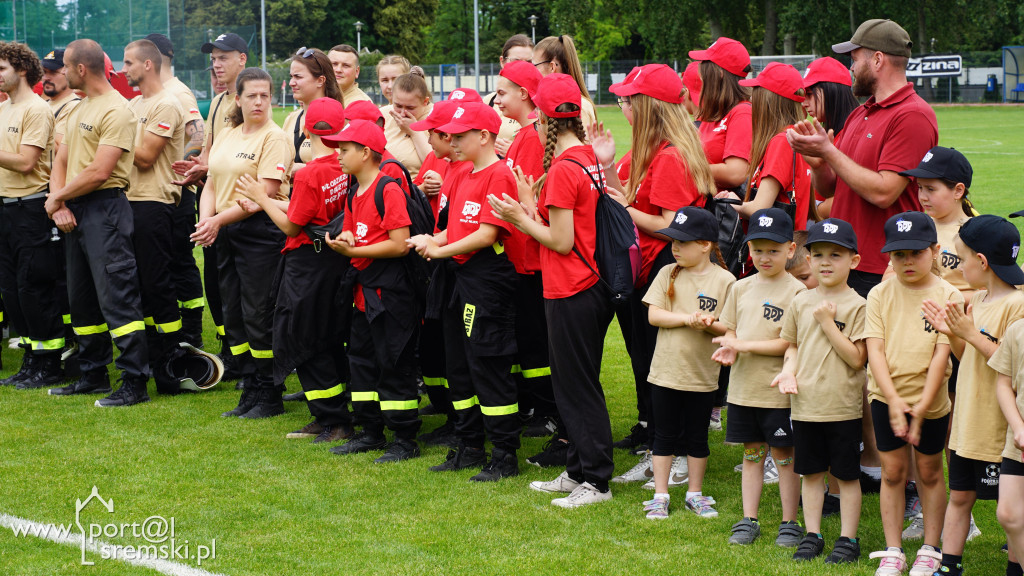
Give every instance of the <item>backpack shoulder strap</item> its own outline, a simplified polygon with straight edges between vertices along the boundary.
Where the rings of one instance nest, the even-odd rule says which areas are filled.
[[[603,184],[601,184],[599,180],[594,178],[594,177],[586,167],[581,163],[571,158],[564,159],[575,164],[579,166],[583,169],[584,174],[589,178],[597,190],[601,193],[605,193],[605,188]]]
[[[379,215],[383,221],[383,219],[385,212],[385,207],[384,190],[388,183],[400,184],[397,180],[391,177],[382,174],[378,181],[374,194],[375,204]]]
[[[411,194],[413,183],[413,179],[410,173],[404,165],[404,164],[395,158],[385,160],[380,164],[380,168],[388,164],[394,164],[398,166],[401,170],[404,177],[410,194]]]
[[[294,128],[293,140],[294,142],[295,152],[294,163],[302,163],[300,156],[300,148],[305,139],[305,135],[302,130],[302,125],[305,112],[303,109],[299,115],[295,123]]]

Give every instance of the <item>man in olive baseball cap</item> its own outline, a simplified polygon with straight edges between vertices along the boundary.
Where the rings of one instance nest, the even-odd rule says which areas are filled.
[[[863,48],[896,56],[910,57],[913,44],[907,32],[899,24],[887,19],[871,19],[862,23],[855,32],[850,41],[833,45],[832,48],[835,53],[842,54],[850,53],[858,48]]]

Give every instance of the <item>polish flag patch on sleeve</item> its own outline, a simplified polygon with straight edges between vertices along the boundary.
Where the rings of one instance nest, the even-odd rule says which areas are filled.
[[[160,122],[157,127],[163,130],[168,130],[171,128],[170,124],[169,124],[165,122]]]
[[[200,112],[197,108],[193,108],[189,110],[190,115],[191,114],[200,114]]]
[[[278,171],[285,172],[286,170],[286,169],[284,165],[279,163],[276,167]]]

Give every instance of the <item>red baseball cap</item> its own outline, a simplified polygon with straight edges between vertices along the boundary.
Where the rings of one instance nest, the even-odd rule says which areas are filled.
[[[803,86],[807,88],[819,82],[829,82],[841,84],[847,86],[852,86],[852,82],[850,70],[839,61],[831,57],[823,57],[813,61],[809,64],[805,73]]]
[[[725,70],[742,78],[747,76],[750,65],[750,56],[745,47],[738,41],[724,37],[720,37],[705,50],[690,51],[688,54],[691,59],[701,61],[711,61]]]
[[[456,109],[461,103],[458,101],[447,100],[434,104],[428,116],[424,119],[410,124],[410,129],[417,131],[435,130],[451,121],[453,115]]]
[[[579,117],[581,113],[581,93],[578,85],[573,77],[560,73],[553,73],[542,78],[537,87],[537,93],[532,99],[539,109],[547,116],[551,118],[560,118]],[[555,110],[564,103],[574,104],[578,110],[566,112],[559,112]]]
[[[352,120],[339,133],[321,137],[325,142],[332,143],[351,142],[365,146],[378,153],[383,154],[387,143],[383,130],[376,123],[366,120]],[[329,143],[333,148],[338,146]]]
[[[341,103],[332,98],[322,97],[314,100],[310,103],[304,116],[304,124],[307,131],[312,134],[324,136],[338,133],[343,128],[345,121],[345,110]],[[328,128],[316,130],[315,125],[322,122],[328,124]]]
[[[376,122],[383,119],[382,113],[371,101],[361,100],[348,104],[345,108],[345,115],[350,120],[366,120],[372,122]]]
[[[500,72],[500,76],[504,77],[519,86],[526,89],[531,98],[535,95],[539,83],[543,76],[532,63],[525,61],[512,61],[504,66]]]
[[[452,101],[471,102],[482,103],[483,99],[476,90],[468,88],[457,88],[450,92],[446,101]]]
[[[700,100],[700,94],[702,90],[702,80],[699,73],[699,61],[694,61],[687,66],[682,76],[682,81],[684,85],[689,91],[690,97],[694,104],[699,106]]]
[[[642,94],[667,103],[678,104],[682,103],[683,84],[679,75],[671,68],[663,64],[650,64],[634,68],[622,82],[613,84],[609,87],[609,91],[619,96],[632,96],[638,94]]]
[[[451,120],[436,129],[447,134],[460,134],[472,130],[486,130],[492,134],[497,135],[501,126],[501,120],[494,109],[481,102],[460,102],[457,107],[453,110]]]
[[[790,100],[797,102],[803,102],[805,97],[796,93],[804,88],[804,81],[799,72],[791,65],[778,62],[771,62],[766,67],[756,78],[740,80],[739,85],[749,87],[761,87]]]

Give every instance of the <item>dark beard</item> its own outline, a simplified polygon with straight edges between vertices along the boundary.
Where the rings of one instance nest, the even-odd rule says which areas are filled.
[[[873,77],[863,78],[859,76],[855,76],[852,88],[853,94],[858,97],[869,97],[873,95],[877,82],[877,80]]]

